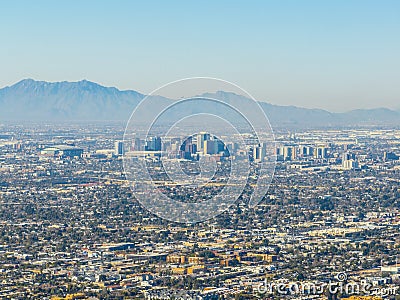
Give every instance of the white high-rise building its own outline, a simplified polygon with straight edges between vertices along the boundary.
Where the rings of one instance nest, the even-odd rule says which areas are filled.
[[[209,134],[205,132],[200,132],[202,133],[197,134],[197,151],[201,151],[205,150],[204,142],[210,140],[210,134]]]
[[[120,156],[122,156],[124,153],[124,145],[123,141],[117,141],[116,140],[115,145],[114,151],[115,155]]]
[[[258,162],[262,162],[264,159],[266,155],[266,150],[265,146],[258,146],[253,148],[253,157],[254,161]]]

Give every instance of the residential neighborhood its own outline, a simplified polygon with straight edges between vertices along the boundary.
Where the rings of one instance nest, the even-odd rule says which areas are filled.
[[[122,132],[117,123],[107,128],[7,126],[0,127],[0,298],[20,299],[179,299],[252,299],[256,297],[264,299],[399,299],[400,266],[399,255],[400,197],[399,193],[400,169],[400,130],[370,129],[326,130],[276,133],[276,150],[277,160],[274,178],[263,201],[253,208],[247,205],[246,193],[225,212],[205,222],[192,224],[181,224],[164,220],[152,214],[134,198],[129,180],[124,177],[121,147],[117,142]],[[203,188],[211,192],[220,185],[211,185]],[[155,161],[146,154],[143,159]]]

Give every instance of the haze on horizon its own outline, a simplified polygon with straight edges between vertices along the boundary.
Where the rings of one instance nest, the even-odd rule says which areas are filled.
[[[221,78],[239,85],[259,100],[274,104],[326,109],[330,111],[346,111],[357,108],[387,107],[394,109],[400,109],[400,55],[400,1],[339,1],[331,2],[309,1],[256,1],[249,3],[232,3],[228,1],[178,2],[171,3],[159,1],[138,2],[120,1],[109,2],[89,1],[82,2],[72,1],[57,2],[40,0],[35,2],[25,1],[10,1],[2,4],[0,12],[0,29],[2,40],[0,51],[0,87],[9,86],[25,78],[48,81],[77,81],[85,79],[107,86],[114,86],[122,90],[131,89],[146,94],[164,84],[181,78],[203,76]]]

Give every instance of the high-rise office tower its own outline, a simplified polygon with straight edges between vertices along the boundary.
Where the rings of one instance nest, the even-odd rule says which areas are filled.
[[[197,150],[199,151],[203,151],[205,149],[204,144],[204,142],[210,140],[210,134],[204,132],[200,132],[202,133],[197,134]]]
[[[318,146],[318,147],[314,149],[314,158],[321,159],[327,158],[328,156],[328,151],[327,147],[323,146]]]
[[[296,147],[294,146],[284,146],[283,149],[283,153],[282,153],[284,160],[295,160],[296,158]]]
[[[301,156],[305,157],[312,156],[314,151],[314,148],[311,146],[307,146],[307,145],[305,146],[301,146],[300,148],[300,152]]]
[[[142,150],[142,146],[141,139],[139,138],[135,138],[134,141],[133,146],[133,150],[137,151],[141,151]]]
[[[344,169],[351,170],[357,169],[359,166],[358,162],[354,153],[344,153],[342,156],[342,166]]]
[[[124,154],[124,145],[123,141],[117,141],[116,140],[115,145],[114,151],[115,155],[120,156]]]
[[[218,152],[218,141],[216,140],[205,140],[203,146],[204,144],[203,148],[204,154],[217,154]]]
[[[162,150],[162,146],[161,139],[160,137],[153,137],[149,140],[147,141],[145,149],[147,151],[160,151]]]
[[[259,162],[263,161],[265,157],[266,153],[266,148],[262,146],[257,146],[253,148],[253,157],[254,161]]]

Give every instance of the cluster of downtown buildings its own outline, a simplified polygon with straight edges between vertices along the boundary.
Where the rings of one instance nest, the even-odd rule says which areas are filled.
[[[247,206],[247,192],[224,214],[202,223],[189,225],[168,222],[149,213],[134,199],[130,184],[125,178],[122,166],[122,156],[128,152],[152,160],[164,153],[174,153],[173,159],[197,161],[202,157],[214,157],[221,166],[229,158],[240,159],[246,154],[256,163],[265,159],[266,145],[256,144],[243,153],[234,143],[227,144],[207,133],[200,133],[184,140],[171,138],[163,141],[157,136],[136,140],[128,145],[122,141],[122,128],[119,124],[107,125],[85,126],[24,126],[3,125],[0,129],[0,298],[21,299],[32,298],[39,299],[170,299],[181,297],[188,299],[253,299],[257,296],[266,299],[345,299],[362,295],[367,299],[397,299],[400,279],[400,265],[398,261],[400,246],[400,160],[400,130],[380,128],[333,130],[305,130],[292,133],[277,130],[274,152],[277,160],[274,180],[264,200],[254,208]],[[369,287],[363,290],[336,289],[334,294],[326,287],[330,284],[339,286],[345,283]],[[219,187],[207,186],[210,192]],[[180,201],[190,201],[188,196]]]

